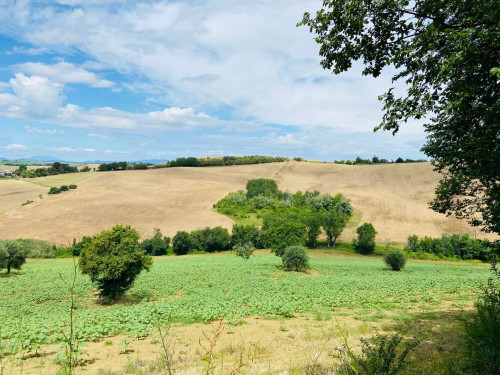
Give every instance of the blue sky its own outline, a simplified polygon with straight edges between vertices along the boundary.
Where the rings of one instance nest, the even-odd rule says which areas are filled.
[[[391,133],[371,131],[382,119],[382,106],[376,97],[392,86],[389,71],[376,79],[361,76],[361,67],[356,63],[352,70],[337,76],[321,69],[317,46],[307,28],[295,26],[305,11],[313,12],[321,7],[322,1],[296,0],[216,0],[166,1],[91,0],[23,1],[3,1],[0,8],[0,157],[16,159],[40,155],[73,161],[110,160],[170,159],[182,156],[246,155],[253,154],[308,158],[327,161],[376,155],[391,159],[399,157],[424,158],[420,150],[426,139],[421,124],[407,123],[395,137]]]

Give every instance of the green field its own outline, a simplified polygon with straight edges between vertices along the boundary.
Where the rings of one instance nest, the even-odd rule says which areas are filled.
[[[98,305],[90,280],[78,273],[76,289],[76,317],[79,335],[86,340],[96,340],[105,335],[127,334],[142,336],[150,330],[151,313],[156,310],[170,314],[175,321],[184,323],[208,321],[223,317],[233,322],[248,316],[275,316],[290,317],[294,314],[350,310],[362,319],[373,320],[387,313],[394,317],[443,309],[443,305],[454,308],[468,307],[475,298],[474,294],[490,275],[488,265],[458,262],[410,261],[402,272],[390,272],[379,257],[333,256],[321,250],[310,251],[312,272],[308,273],[283,272],[280,268],[281,259],[271,254],[259,254],[246,262],[232,254],[207,255],[155,258],[152,270],[141,274],[123,300],[111,306]],[[45,342],[55,342],[68,321],[68,287],[63,283],[70,281],[73,270],[72,260],[30,260],[17,275],[0,277],[0,316],[2,323],[2,336],[9,337],[26,334],[49,338]]]

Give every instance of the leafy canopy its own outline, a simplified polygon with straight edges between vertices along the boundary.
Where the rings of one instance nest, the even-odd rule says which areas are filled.
[[[12,268],[20,270],[23,263],[24,264],[29,251],[26,245],[22,241],[16,240],[5,240],[0,242],[0,269],[6,268],[8,273],[10,273]]]
[[[500,159],[500,24],[500,7],[497,0],[423,0],[419,1],[399,0],[323,0],[323,7],[314,17],[306,12],[300,25],[306,25],[316,36],[315,40],[320,46],[321,66],[337,74],[347,71],[355,61],[362,60],[365,66],[362,74],[377,77],[385,67],[395,67],[397,71],[392,82],[402,80],[408,85],[407,91],[400,96],[393,87],[378,98],[384,103],[383,121],[374,129],[385,129],[396,133],[401,125],[411,119],[425,119],[425,129],[428,134],[427,142],[422,150],[433,160],[436,168],[443,176],[430,207],[437,211],[467,219],[471,224],[492,232],[500,233],[500,169],[498,163]]]
[[[90,276],[92,282],[96,283],[101,296],[113,299],[121,295],[130,288],[137,275],[144,269],[149,270],[152,264],[152,258],[143,251],[139,246],[139,236],[137,232],[129,226],[117,225],[110,230],[104,231],[92,237],[92,241],[83,243],[83,249],[79,261],[79,266],[82,273]]]

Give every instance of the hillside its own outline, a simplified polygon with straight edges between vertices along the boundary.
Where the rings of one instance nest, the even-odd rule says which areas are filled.
[[[73,239],[97,233],[119,223],[130,224],[145,237],[152,235],[153,228],[160,228],[164,234],[171,236],[179,230],[192,230],[206,226],[222,226],[230,229],[233,223],[231,219],[212,211],[212,205],[230,192],[243,189],[249,179],[262,177],[275,179],[281,191],[314,190],[334,194],[339,192],[350,198],[356,213],[354,221],[344,233],[340,240],[352,240],[357,222],[372,222],[378,232],[377,241],[403,243],[409,234],[439,236],[444,233],[467,232],[474,236],[474,230],[464,222],[434,212],[427,207],[439,178],[429,163],[347,166],[334,164],[290,161],[285,163],[203,168],[175,168],[97,173],[91,172],[60,176],[53,176],[27,180],[0,180],[0,238],[38,238],[68,245]],[[73,182],[78,184],[78,189],[49,197],[47,186]],[[31,204],[20,206],[28,200],[34,200]],[[485,236],[476,230],[477,237]]]

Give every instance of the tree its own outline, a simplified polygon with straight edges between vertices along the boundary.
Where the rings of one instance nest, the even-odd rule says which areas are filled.
[[[337,238],[340,236],[346,225],[349,219],[348,215],[340,210],[335,208],[328,211],[325,211],[323,215],[322,225],[326,233],[328,241],[328,249],[332,244],[332,247],[335,247]],[[331,242],[333,238],[333,243]]]
[[[278,187],[276,181],[270,179],[261,178],[257,179],[253,179],[248,181],[246,185],[247,193],[247,198],[255,197],[261,195],[269,197],[274,197],[279,193]]]
[[[323,0],[323,8],[314,17],[306,12],[300,25],[307,25],[316,36],[315,40],[320,46],[321,66],[337,74],[347,71],[358,59],[365,63],[364,75],[379,76],[385,67],[395,67],[396,71],[392,82],[402,80],[409,86],[401,97],[393,87],[378,98],[383,102],[385,112],[381,122],[374,130],[383,129],[396,133],[402,124],[411,119],[426,119],[424,126],[428,136],[423,151],[434,160],[435,169],[443,174],[431,206],[435,211],[467,219],[470,224],[481,227],[486,231],[500,233],[500,169],[497,164],[500,159],[500,48],[500,14],[498,0],[424,0],[420,1],[398,0]]]
[[[191,237],[188,232],[182,231],[178,231],[175,236],[174,236],[172,241],[173,243],[173,249],[174,253],[178,255],[182,255],[187,254],[190,250],[194,249],[193,244]]]
[[[371,223],[365,223],[356,229],[359,238],[355,241],[355,247],[357,251],[364,254],[368,254],[373,252],[375,248],[375,237],[377,233],[375,229]]]
[[[253,225],[242,225],[234,224],[232,228],[231,243],[233,246],[240,245],[248,243],[254,246],[256,246],[258,239],[259,232],[258,228]]]
[[[298,272],[307,270],[309,267],[309,259],[305,246],[288,246],[284,251],[282,259],[283,269],[286,270],[290,270]]]
[[[263,227],[262,227],[260,239],[261,244],[271,249],[278,256],[282,257],[286,247],[294,245],[304,245],[307,235],[306,227],[303,223],[293,220],[285,215],[265,215],[264,220]]]
[[[252,256],[254,251],[255,251],[255,248],[252,243],[248,242],[246,243],[240,243],[234,246],[233,249],[237,256],[242,258],[245,262]]]
[[[137,232],[129,226],[117,225],[110,230],[106,230],[92,237],[91,242],[84,242],[79,261],[79,266],[82,273],[90,276],[92,282],[96,283],[101,296],[108,298],[112,300],[121,295],[130,288],[137,275],[143,270],[149,270],[152,265],[152,258],[143,251],[139,246],[139,236]]]
[[[28,249],[25,244],[20,241],[14,240],[6,240],[0,242],[0,269],[5,268],[7,269],[7,273],[10,275],[11,269],[21,269],[22,264],[24,264],[26,260],[28,253]]]
[[[155,227],[153,237],[143,240],[140,246],[147,254],[156,256],[165,255],[167,254],[167,251],[170,244],[170,237],[164,237],[160,229],[156,228]]]

